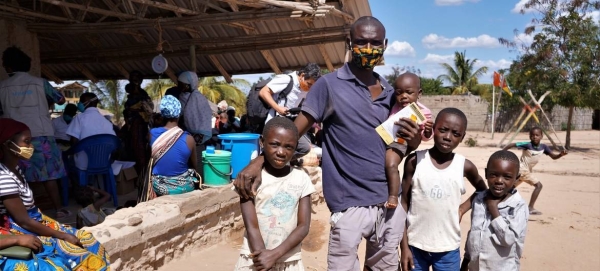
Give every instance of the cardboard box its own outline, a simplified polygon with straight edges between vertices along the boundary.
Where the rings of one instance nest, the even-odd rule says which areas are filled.
[[[134,167],[128,168],[123,168],[118,175],[115,176],[116,183],[116,187],[117,195],[123,195],[128,194],[135,190],[135,182],[137,181],[138,175]]]

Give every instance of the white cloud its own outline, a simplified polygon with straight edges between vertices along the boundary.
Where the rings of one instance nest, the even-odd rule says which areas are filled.
[[[479,60],[475,63],[475,67],[478,68],[485,66],[488,67],[488,71],[492,71],[501,69],[505,69],[509,68],[512,63],[513,62],[505,59],[501,59],[497,61],[491,60],[487,60],[483,61]]]
[[[416,56],[416,52],[414,48],[407,42],[403,41],[393,41],[386,49],[385,54],[389,56],[410,57],[414,57]]]
[[[475,3],[479,1],[480,0],[435,0],[435,4],[439,6],[444,6],[457,5],[461,5],[465,3],[466,2],[471,2]]]
[[[420,63],[427,64],[432,64],[449,63],[453,61],[454,57],[454,55],[440,55],[428,53],[425,58],[419,61]]]
[[[422,39],[422,42],[425,47],[430,49],[449,48],[470,48],[477,47],[492,48],[497,47],[500,45],[497,38],[492,37],[486,34],[480,35],[476,37],[472,37],[466,38],[462,37],[448,38],[433,33],[426,36]]]
[[[511,11],[511,12],[516,13],[520,13],[523,9],[524,13],[529,13],[535,11],[534,9],[529,8],[525,8],[525,3],[529,1],[530,0],[520,0],[519,2],[515,4],[515,5]]]

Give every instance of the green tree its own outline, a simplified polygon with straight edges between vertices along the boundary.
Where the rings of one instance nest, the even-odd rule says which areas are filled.
[[[161,98],[169,88],[170,88],[176,85],[175,84],[171,79],[153,79],[145,86],[145,90],[149,95],[153,101],[155,101]]]
[[[443,86],[443,82],[439,79],[431,78],[420,77],[421,83],[421,87],[423,95],[450,95],[452,91],[448,89]]]
[[[600,11],[600,1],[580,0],[567,1],[555,0],[530,0],[525,3],[524,8],[535,10],[539,15],[523,32],[528,35],[533,35],[533,41],[530,45],[517,43],[503,38],[499,39],[501,43],[512,49],[519,49],[522,53],[511,67],[511,74],[519,87],[530,89],[535,93],[552,90],[552,102],[569,108],[565,148],[569,148],[571,144],[571,136],[573,112],[575,107],[589,107],[598,108],[600,97],[600,49],[600,31],[599,22],[593,20],[590,13]]]
[[[402,74],[406,72],[410,72],[415,74],[419,76],[421,75],[421,73],[420,69],[416,68],[413,66],[402,66],[404,67],[397,66],[393,66],[392,69],[392,73],[384,76],[384,77],[389,84],[393,86],[394,83],[398,77]]]
[[[224,100],[230,105],[236,107],[236,114],[242,115],[246,113],[246,94],[236,86],[245,85],[249,87],[250,83],[243,79],[233,79],[234,83],[230,84],[223,80],[218,80],[221,78],[215,77],[204,77],[199,79],[199,91],[210,101],[217,104],[219,101]]]
[[[474,86],[478,84],[477,78],[481,76],[487,72],[488,68],[484,66],[477,69],[475,69],[475,65],[479,59],[470,59],[466,58],[466,51],[460,52],[456,51],[455,53],[453,66],[447,63],[439,63],[444,69],[446,73],[439,76],[438,79],[444,81],[448,81],[451,85],[453,89],[453,94],[462,94],[470,92]]]
[[[117,80],[102,80],[96,83],[94,83],[88,80],[88,84],[90,88],[90,91],[97,95],[100,102],[100,108],[104,109],[114,114],[114,117],[119,123],[123,117],[122,113],[124,109],[125,98],[126,94],[124,90],[124,86],[121,81]]]

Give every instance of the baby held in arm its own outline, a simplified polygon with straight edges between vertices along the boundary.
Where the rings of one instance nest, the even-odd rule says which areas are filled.
[[[433,124],[431,111],[418,101],[422,93],[420,82],[420,78],[415,74],[407,72],[399,76],[394,83],[395,95],[395,104],[390,112],[390,118],[403,109],[413,103],[417,105],[420,112],[424,115],[425,119],[420,126],[423,141],[429,141],[433,135],[432,130]],[[404,157],[408,155],[406,145],[397,142],[393,142],[387,146],[385,161],[386,178],[388,183],[388,189],[389,195],[386,204],[386,208],[396,208],[399,202],[398,198],[400,191],[400,177],[398,167]]]

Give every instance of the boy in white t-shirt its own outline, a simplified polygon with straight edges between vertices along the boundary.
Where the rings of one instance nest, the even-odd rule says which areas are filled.
[[[463,156],[452,152],[464,138],[467,125],[467,118],[463,112],[455,108],[445,108],[438,113],[433,128],[434,147],[428,150],[421,150],[408,156],[404,168],[401,202],[402,206],[407,212],[407,219],[404,237],[401,242],[401,260],[402,270],[428,270],[432,266],[434,271],[455,271],[460,269],[460,249],[461,238],[459,221],[461,217],[470,207],[471,201],[467,201],[461,205],[461,195],[465,193],[463,177],[467,178],[477,191],[483,191],[487,188],[475,165]]]
[[[240,198],[241,211],[246,230],[240,256],[234,270],[238,271],[271,270],[289,271],[304,270],[301,258],[301,242],[308,234],[311,217],[311,205],[310,196],[315,190],[309,176],[301,169],[290,167],[289,163],[294,154],[298,139],[298,130],[292,121],[286,118],[274,118],[266,124],[261,140],[265,161],[262,173],[262,182],[254,199],[248,199]]]

